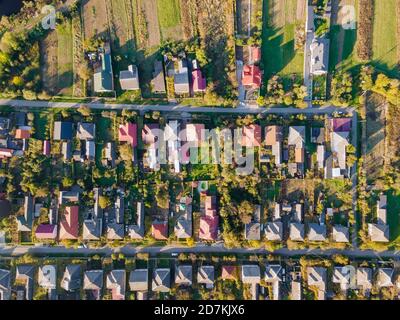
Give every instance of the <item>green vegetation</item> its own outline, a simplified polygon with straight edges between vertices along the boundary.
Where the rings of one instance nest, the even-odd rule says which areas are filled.
[[[178,0],[157,0],[157,4],[158,14],[160,26],[162,28],[169,28],[174,27],[181,23],[180,9],[180,1]]]
[[[58,50],[58,79],[57,84],[61,95],[72,96],[73,92],[73,75],[74,77],[73,68],[73,50],[72,33],[72,29],[70,21],[65,21],[64,23],[57,26]]]

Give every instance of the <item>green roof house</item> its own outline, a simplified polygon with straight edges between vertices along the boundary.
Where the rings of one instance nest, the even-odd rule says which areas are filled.
[[[100,61],[101,65],[95,70],[94,79],[94,91],[97,93],[109,92],[113,92],[114,90],[113,72],[112,67],[112,61],[110,45],[109,44],[105,44],[103,49],[100,54]]]

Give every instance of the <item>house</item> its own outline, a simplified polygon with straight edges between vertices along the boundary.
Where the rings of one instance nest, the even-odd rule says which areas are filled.
[[[272,156],[274,157],[275,165],[280,166],[282,162],[282,152],[283,132],[283,128],[280,126],[267,126],[265,129],[265,145],[271,149]]]
[[[164,241],[168,239],[168,222],[166,221],[154,221],[152,224],[152,229],[151,234],[152,232],[152,237],[157,240]]]
[[[130,290],[133,291],[138,291],[147,292],[149,288],[148,275],[148,269],[138,269],[131,271],[129,280]]]
[[[129,65],[127,70],[120,71],[120,75],[119,76],[121,89],[127,91],[134,90],[138,90],[140,89],[139,82],[139,78],[138,69],[136,65]]]
[[[107,239],[110,240],[123,240],[125,235],[125,229],[124,224],[112,223],[108,223],[107,228]]]
[[[57,237],[57,225],[47,224],[42,224],[37,227],[35,234],[36,239],[41,240],[55,240]]]
[[[101,292],[103,288],[103,270],[88,270],[90,271],[85,271],[84,275],[83,284],[83,289],[91,292],[92,296],[93,296],[94,300],[100,300]]]
[[[116,199],[114,206],[116,219],[116,223],[119,224],[124,224],[124,215],[125,211],[124,196],[123,194],[119,194]]]
[[[93,140],[95,139],[96,129],[96,125],[93,123],[78,123],[77,129],[77,133],[76,135],[77,139],[82,140]]]
[[[167,143],[168,161],[169,164],[173,164],[175,173],[180,173],[181,169],[180,168],[180,164],[179,153],[181,146],[181,141],[179,135],[180,127],[180,123],[176,120],[170,120],[166,125],[164,131],[164,139]]]
[[[346,267],[334,267],[333,275],[332,278],[332,282],[340,285],[340,289],[344,292],[346,293],[350,286],[351,276],[351,272],[350,268]]]
[[[249,60],[250,64],[256,64],[260,62],[261,61],[261,57],[262,51],[261,53],[261,48],[257,46],[249,46]]]
[[[292,146],[295,150],[295,152],[293,162],[298,163],[303,163],[304,161],[304,157],[305,135],[305,127],[303,126],[291,126],[290,128],[289,126],[288,146]]]
[[[308,240],[311,241],[325,241],[326,239],[326,226],[315,223],[311,223],[307,226],[309,227],[308,236]]]
[[[289,236],[290,240],[304,242],[305,239],[304,234],[305,236],[304,228],[304,224],[295,222],[294,223],[290,223],[290,234]]]
[[[0,148],[0,159],[9,158],[11,158],[13,156],[14,152],[14,150],[6,148]]]
[[[112,270],[107,276],[106,282],[106,286],[108,290],[111,290],[112,294],[112,300],[125,300],[126,286],[126,271],[124,270]]]
[[[154,63],[154,68],[153,77],[151,82],[152,86],[152,91],[155,93],[159,93],[163,94],[166,93],[165,77],[164,72],[163,64],[161,61],[157,60]]]
[[[216,209],[216,196],[206,196],[205,205],[205,215],[200,217],[199,238],[203,240],[213,241],[217,240],[218,234],[218,228],[219,218]]]
[[[10,129],[10,120],[9,118],[1,117],[0,118],[0,131],[6,131]]]
[[[279,222],[268,222],[265,226],[265,236],[268,241],[282,241],[283,237],[283,226],[282,222],[278,221]]]
[[[21,232],[31,232],[33,227],[34,211],[34,201],[31,195],[27,195],[24,199],[24,215],[21,216],[17,216],[17,230]]]
[[[202,266],[198,269],[197,278],[197,283],[199,284],[203,284],[207,287],[205,288],[213,288],[214,284],[214,266]]]
[[[34,279],[34,275],[35,267],[31,265],[17,265],[15,278],[16,282],[20,283],[24,283],[24,290],[20,291],[21,290],[17,289],[17,300],[31,300],[33,299]]]
[[[75,203],[79,202],[79,192],[69,191],[60,191],[59,198],[59,204],[61,205],[65,205],[69,203]]]
[[[71,122],[66,122],[56,121],[54,123],[53,140],[58,141],[62,141],[71,140],[73,137],[72,132],[73,134],[73,123]]]
[[[246,284],[259,284],[261,280],[260,266],[256,265],[243,265],[241,269],[241,278],[243,283]]]
[[[93,141],[86,141],[85,147],[86,149],[86,159],[90,161],[94,161],[95,159],[95,149],[96,151],[95,142]]]
[[[330,43],[329,39],[325,38],[315,38],[310,46],[311,56],[310,73],[313,75],[323,75],[328,72],[329,64],[329,47]]]
[[[186,59],[183,59],[178,61],[178,67],[174,72],[174,85],[175,93],[179,95],[185,94],[189,94],[190,93],[188,68]]]
[[[179,286],[191,286],[192,284],[192,266],[190,265],[181,265],[176,268],[175,277],[175,284]]]
[[[336,133],[345,132],[350,132],[352,128],[352,118],[331,118],[329,124],[332,132],[338,132]]]
[[[224,280],[236,280],[237,278],[237,269],[235,266],[229,265],[223,265],[221,268],[221,279]]]
[[[0,269],[0,301],[6,300],[10,300],[11,296],[11,272],[8,270]]]
[[[79,235],[79,207],[77,206],[69,206],[65,208],[65,211],[61,218],[59,232],[59,240],[74,240],[78,239]]]
[[[334,242],[341,243],[348,243],[349,241],[349,228],[341,225],[334,225],[332,228],[332,238]]]
[[[357,268],[356,277],[356,284],[358,288],[362,290],[368,295],[369,295],[369,291],[371,290],[373,285],[372,282],[372,269],[363,267],[364,268]]]
[[[124,142],[128,143],[134,148],[136,148],[138,143],[137,140],[137,124],[133,123],[127,123],[119,126],[119,142]]]
[[[108,142],[105,144],[104,151],[104,157],[102,162],[104,166],[109,166],[114,167],[115,165],[116,154],[115,151],[115,146],[114,142]]]
[[[377,272],[376,279],[376,284],[378,288],[392,287],[394,286],[393,279],[394,273],[394,269],[390,268],[379,268]]]
[[[267,267],[266,265],[265,276],[265,281],[266,283],[270,283],[272,286],[272,300],[280,300],[280,290],[279,283],[283,280],[281,279],[282,267],[279,265],[268,265]]]
[[[196,124],[190,123],[186,125],[186,141],[189,142],[195,142],[200,143],[206,140],[205,133],[205,125],[203,124]],[[196,145],[199,146],[201,145]]]
[[[260,232],[261,226],[260,222],[261,216],[261,206],[256,204],[251,223],[245,224],[245,239],[250,241],[254,240],[258,241],[261,237],[261,230]]]
[[[380,195],[380,198],[377,203],[377,224],[383,224],[383,225],[387,224],[387,196],[385,195]]]
[[[83,240],[89,241],[92,240],[100,240],[100,238],[102,234],[102,219],[88,219],[83,222]]]
[[[191,213],[190,211],[190,215],[181,215],[176,221],[175,227],[174,228],[174,232],[177,238],[180,239],[187,239],[192,237],[192,222]]]
[[[142,140],[145,145],[153,145],[158,139],[160,128],[158,124],[144,124],[142,131]]]
[[[142,202],[137,202],[136,219],[136,224],[130,225],[128,227],[128,233],[131,239],[143,239],[144,235],[144,203]]]
[[[375,242],[379,242],[386,243],[390,241],[389,235],[390,235],[389,227],[388,225],[378,224],[373,224],[369,223],[368,226],[368,233],[371,241]]]
[[[48,299],[51,300],[55,300],[57,299],[57,295],[56,288],[57,287],[56,280],[56,276],[57,274],[55,265],[45,265],[43,266],[39,266],[38,277],[38,282],[39,286],[48,291]]]
[[[206,80],[204,76],[202,74],[201,70],[197,69],[192,72],[192,76],[193,90],[194,93],[204,93],[206,90]]]
[[[260,67],[259,67],[255,65],[246,65],[243,67],[242,76],[242,82],[243,86],[247,89],[254,90],[260,89],[262,81],[262,75]]]
[[[314,287],[318,289],[317,299],[320,300],[325,300],[326,298],[327,278],[327,272],[326,268],[320,267],[307,267],[307,283],[309,287]]]
[[[61,283],[61,288],[62,288],[67,291],[72,291],[79,290],[81,286],[81,265],[71,264],[66,266]]]
[[[262,135],[260,126],[256,124],[251,124],[251,125],[243,127],[242,130],[242,141],[241,145],[244,147],[252,148],[253,147],[261,147],[262,139],[261,135]]]
[[[112,63],[111,50],[110,46],[107,42],[102,49],[101,47],[99,56],[100,60],[100,65],[95,69],[93,86],[94,88],[94,92],[98,93],[113,92],[114,90],[114,85],[113,74]]]
[[[335,168],[338,167],[342,172],[342,170],[346,170],[347,166],[346,161],[347,146],[349,145],[349,132],[332,132],[331,135],[331,151],[334,157],[334,158],[337,162],[337,166],[334,166]]]
[[[18,129],[16,129],[15,135],[15,139],[23,139],[21,140],[29,139],[31,136],[31,131],[30,129],[20,128]]]
[[[48,156],[50,156],[51,148],[50,142],[49,140],[45,140],[43,143],[43,155]]]
[[[62,142],[62,153],[64,161],[70,161],[72,157],[72,145],[71,141],[66,141]]]
[[[152,284],[152,291],[157,292],[169,292],[171,287],[171,278],[170,269],[166,268],[159,268],[154,270]]]

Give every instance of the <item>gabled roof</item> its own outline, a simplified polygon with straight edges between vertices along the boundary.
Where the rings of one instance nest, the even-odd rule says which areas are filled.
[[[380,224],[387,224],[387,196],[385,195],[380,195],[380,198],[377,203],[377,223]]]
[[[127,123],[124,125],[120,125],[119,130],[119,142],[128,142],[133,147],[137,147],[137,124],[133,123]]]
[[[167,240],[168,238],[168,222],[166,221],[156,221],[152,223],[152,236],[157,240]]]
[[[282,222],[270,222],[265,225],[265,236],[267,240],[272,241],[282,241],[283,235],[283,226]]]
[[[350,283],[350,269],[346,267],[334,267],[333,275],[332,278],[332,282],[338,284],[340,284],[343,288],[347,287]]]
[[[198,142],[205,141],[205,134],[204,129],[205,131],[205,126],[204,124],[200,124],[188,123],[186,126],[186,141],[193,142]]]
[[[282,142],[283,140],[283,136],[282,127],[273,125],[274,126],[269,126],[265,127],[265,144],[268,146],[272,146],[279,142]]]
[[[22,216],[17,216],[17,219],[18,231],[27,232],[28,232],[32,231],[34,215],[34,201],[31,195],[28,195],[24,197],[24,215]]]
[[[142,138],[143,142],[145,145],[149,145],[154,144],[156,140],[158,137],[157,135],[158,131],[160,128],[158,124],[144,124],[142,131]]]
[[[15,139],[29,139],[31,135],[31,131],[26,129],[20,129],[22,128],[18,129],[17,129],[15,133]]]
[[[224,280],[236,280],[237,276],[236,274],[237,270],[236,266],[228,265],[223,265],[221,271],[221,278]]]
[[[199,284],[203,284],[210,285],[214,284],[214,266],[201,266],[198,271],[197,277],[197,281]]]
[[[170,281],[171,283],[170,274],[170,269],[165,268],[161,268],[159,269],[155,269],[153,274],[152,287],[152,291],[159,292],[169,292],[170,290]]]
[[[242,78],[242,82],[243,86],[250,87],[253,89],[257,89],[261,87],[262,79],[261,70],[258,66],[252,65],[246,65],[243,67]]]
[[[325,300],[326,288],[327,286],[326,282],[327,276],[327,272],[326,268],[320,267],[307,267],[307,280],[308,286],[313,286],[318,288],[318,300]]]
[[[302,287],[301,280],[292,280],[291,283],[291,292],[290,296],[291,300],[301,300],[302,298]]]
[[[266,265],[265,276],[265,281],[268,282],[281,281],[281,275],[282,267],[279,265],[268,265],[267,267]]]
[[[256,283],[260,283],[261,277],[260,267],[257,265],[243,265],[241,275],[243,284],[244,283],[248,283],[252,284]]]
[[[330,41],[326,38],[314,38],[314,39],[310,47],[311,51],[311,73],[316,75],[323,74],[328,72],[329,62],[329,47]]]
[[[376,277],[377,282],[376,283],[379,288],[387,287],[391,287],[394,285],[393,282],[394,269],[390,268],[379,268],[377,274],[377,279]]]
[[[83,223],[83,239],[86,240],[99,240],[102,234],[102,220],[100,219],[88,219],[90,220],[85,220]]]
[[[389,236],[389,227],[388,225],[376,224],[368,224],[368,231],[371,241],[376,242],[388,242],[390,241]]]
[[[325,241],[326,239],[326,226],[324,225],[320,225],[316,223],[311,223],[307,226],[309,226],[308,239],[311,241]]]
[[[198,92],[205,92],[206,88],[206,81],[205,77],[203,77],[201,70],[200,71],[199,69],[192,72],[193,90],[195,93]]]
[[[35,234],[36,239],[41,239],[45,240],[46,239],[50,239],[55,240],[57,237],[57,225],[46,224],[42,224],[37,227]]]
[[[119,75],[121,88],[123,90],[140,90],[139,81],[138,69],[136,65],[129,65],[127,70],[120,71],[120,77]]]
[[[114,91],[114,87],[113,72],[112,65],[111,50],[109,44],[105,44],[103,52],[100,53],[101,67],[95,71],[94,78],[94,92],[107,92]]]
[[[350,132],[352,128],[352,118],[335,118],[331,119],[331,126],[333,131],[336,132]]]
[[[59,237],[60,240],[65,240],[69,239],[71,240],[75,240],[78,238],[79,234],[79,207],[77,206],[72,206],[70,207],[66,207],[64,213],[61,218],[60,224]]]
[[[261,239],[260,233],[261,227],[260,223],[256,222],[258,223],[250,223],[245,225],[245,239],[248,240],[252,241],[253,240],[257,241]]]
[[[11,272],[8,270],[0,269],[0,300],[9,300],[11,296]]]
[[[81,283],[80,274],[81,270],[81,266],[72,264],[66,266],[64,274],[61,282],[61,286],[64,290],[69,291],[79,290]]]
[[[33,289],[34,273],[35,267],[31,265],[17,265],[16,270],[16,274],[15,278],[17,281],[21,281],[25,282],[25,299],[28,300],[32,300],[33,296]]]
[[[370,268],[357,268],[356,278],[356,282],[358,287],[362,287],[363,290],[370,290],[372,287],[372,269]]]
[[[46,265],[39,267],[38,278],[38,285],[46,289],[56,289],[56,266],[54,265]]]
[[[157,59],[154,63],[154,67],[153,78],[151,82],[153,86],[153,92],[158,93],[164,93],[166,92],[165,79],[164,74],[164,70],[162,62],[158,60]]]
[[[83,289],[88,290],[101,290],[103,287],[103,270],[88,270],[90,271],[85,271],[84,276]]]
[[[92,140],[95,138],[96,132],[96,125],[93,123],[78,123],[77,130],[77,138],[80,140]]]
[[[295,241],[304,241],[304,224],[300,223],[290,223],[290,240]]]
[[[122,240],[124,239],[125,231],[124,224],[110,223],[107,226],[107,239],[114,240]]]
[[[125,300],[126,286],[126,271],[124,270],[112,270],[107,276],[106,283],[106,287],[112,291],[112,299],[115,300]]]
[[[218,234],[218,225],[219,219],[217,215],[213,216],[204,216],[200,217],[200,221],[199,236],[200,239],[213,241],[217,240]]]
[[[186,218],[181,217],[177,219],[176,224],[174,230],[175,234],[178,239],[186,239],[191,237],[192,235],[192,225],[191,220],[186,219]]]
[[[72,138],[73,124],[72,122],[63,122],[57,121],[55,122],[54,123],[54,127],[53,140],[71,140]]]
[[[336,225],[332,227],[332,237],[334,242],[343,243],[348,243],[349,241],[349,229],[350,228],[339,225]]]
[[[190,265],[181,265],[177,267],[175,274],[175,283],[178,285],[184,285],[191,286],[192,284],[192,266]]]
[[[349,133],[347,132],[332,132],[331,135],[331,148],[332,154],[333,152],[336,157],[338,162],[339,167],[341,170],[345,170],[347,166],[346,161],[346,149],[349,144]]]
[[[296,146],[296,148],[303,148],[305,144],[305,127],[303,126],[290,126],[289,129],[288,144],[289,146],[292,145]]]
[[[262,135],[261,128],[259,125],[255,124],[251,124],[251,125],[243,127],[242,130],[242,146],[245,147],[260,147],[262,142]]]
[[[131,271],[129,280],[130,290],[133,291],[148,291],[149,286],[148,279],[148,269],[137,269],[132,271]]]

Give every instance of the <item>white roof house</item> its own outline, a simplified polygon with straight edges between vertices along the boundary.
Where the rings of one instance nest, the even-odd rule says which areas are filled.
[[[329,47],[330,43],[329,39],[325,38],[315,38],[310,46],[311,54],[311,59],[310,70],[311,74],[316,75],[322,75],[328,73],[329,61]]]

